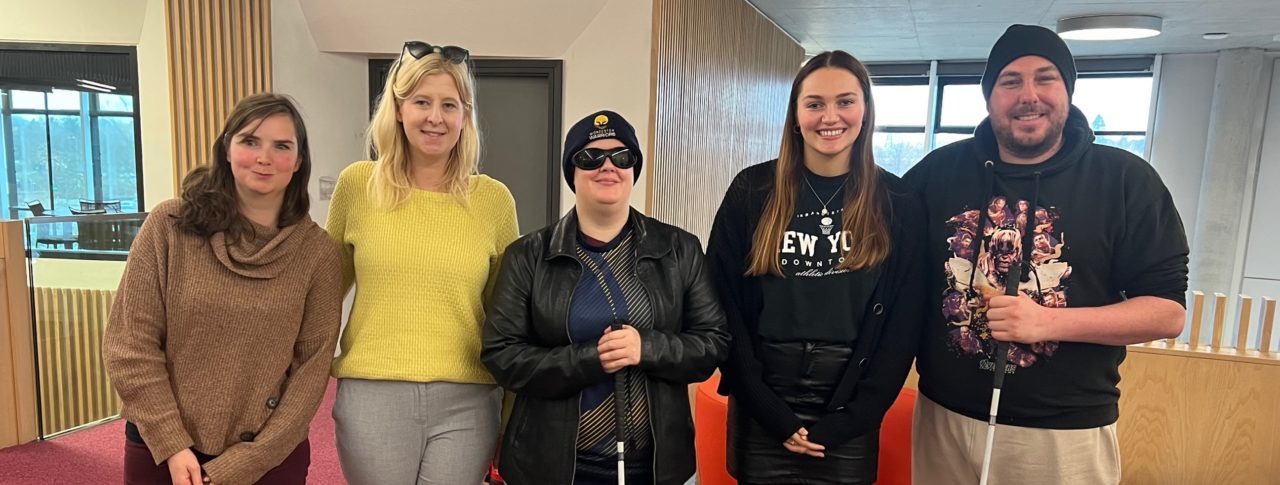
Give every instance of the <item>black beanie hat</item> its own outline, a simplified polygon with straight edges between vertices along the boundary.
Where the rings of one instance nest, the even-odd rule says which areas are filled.
[[[996,42],[989,54],[981,81],[981,87],[985,99],[989,100],[996,80],[1005,66],[1023,56],[1034,55],[1042,57],[1053,63],[1061,73],[1069,99],[1073,94],[1077,73],[1073,57],[1065,42],[1053,31],[1040,26],[1015,24],[1009,27]]]
[[[624,118],[615,112],[607,110],[602,110],[582,118],[570,128],[566,136],[563,154],[563,169],[564,177],[570,189],[576,192],[573,179],[575,167],[572,162],[572,157],[592,141],[611,138],[619,140],[632,154],[636,160],[634,167],[634,177],[637,182],[641,171],[643,158],[633,126]]]

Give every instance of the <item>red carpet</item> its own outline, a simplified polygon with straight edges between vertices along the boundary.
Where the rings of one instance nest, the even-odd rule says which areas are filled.
[[[110,423],[64,435],[48,441],[36,442],[0,450],[0,484],[8,485],[45,484],[122,484],[124,421],[118,420]],[[308,483],[321,484],[345,484],[337,457],[334,436],[334,425],[331,415],[335,394],[335,381],[331,380],[324,399],[310,427],[311,461]]]

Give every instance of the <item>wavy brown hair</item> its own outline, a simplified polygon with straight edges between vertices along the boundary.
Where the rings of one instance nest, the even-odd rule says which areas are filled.
[[[277,227],[285,227],[303,220],[309,212],[308,184],[311,167],[310,153],[305,125],[302,116],[290,97],[273,93],[260,93],[243,98],[232,111],[212,147],[211,163],[195,168],[183,178],[180,197],[182,202],[175,217],[178,228],[203,237],[208,237],[219,232],[226,232],[230,241],[254,237],[252,226],[239,211],[238,197],[234,178],[228,157],[229,147],[233,136],[251,124],[255,130],[267,117],[282,114],[289,116],[292,120],[297,141],[298,166],[285,190]]]
[[[850,172],[844,184],[842,227],[850,233],[853,245],[837,268],[851,270],[873,267],[886,259],[890,251],[891,240],[886,219],[888,204],[887,188],[879,181],[880,171],[874,160],[872,140],[875,125],[874,106],[869,73],[865,66],[850,54],[837,50],[819,53],[803,66],[793,81],[784,125],[780,150],[775,170],[775,183],[753,237],[746,275],[751,276],[773,275],[783,276],[779,255],[782,237],[795,213],[796,195],[804,176],[804,139],[798,132],[797,105],[802,83],[813,72],[827,67],[847,70],[858,79],[864,96],[865,108],[860,131],[852,146],[849,163]]]

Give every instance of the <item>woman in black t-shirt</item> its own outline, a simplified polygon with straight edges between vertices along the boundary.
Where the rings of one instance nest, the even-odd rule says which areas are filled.
[[[876,479],[879,422],[898,394],[913,358],[922,318],[921,301],[923,220],[921,207],[898,178],[875,166],[872,150],[874,107],[867,68],[845,51],[822,52],[805,64],[794,80],[778,159],[745,169],[735,178],[717,213],[707,252],[733,337],[729,361],[723,365],[721,392],[730,396],[728,432],[728,469],[742,483],[872,483]]]

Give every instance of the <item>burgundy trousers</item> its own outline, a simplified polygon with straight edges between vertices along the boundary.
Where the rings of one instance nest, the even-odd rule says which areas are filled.
[[[155,464],[150,451],[144,444],[125,439],[124,481],[125,485],[170,485],[172,482],[167,463]],[[310,451],[309,440],[304,440],[280,464],[263,475],[257,483],[261,485],[305,485],[310,462]],[[217,457],[195,452],[198,462],[203,464]]]

